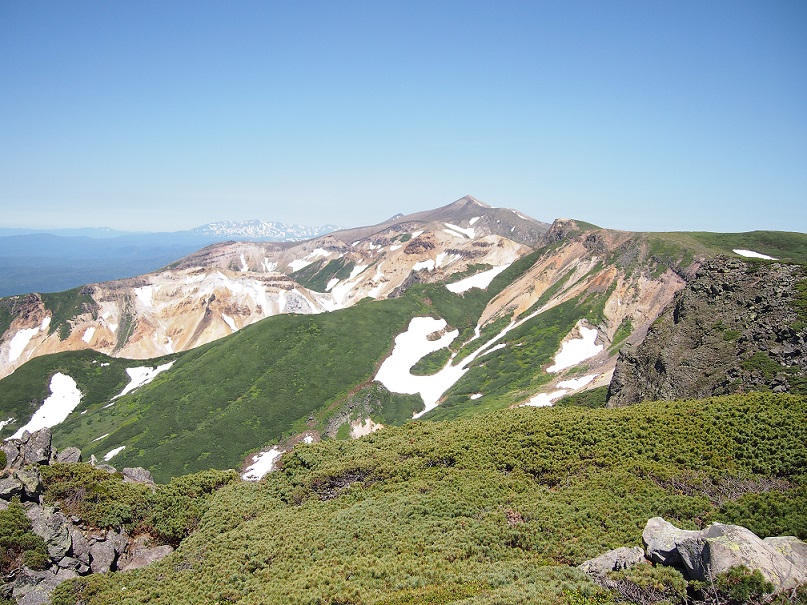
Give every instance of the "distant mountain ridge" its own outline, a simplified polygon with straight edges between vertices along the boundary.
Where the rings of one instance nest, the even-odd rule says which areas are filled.
[[[318,237],[337,230],[338,226],[330,224],[321,226],[308,226],[296,224],[288,225],[281,222],[268,222],[257,219],[243,221],[221,221],[209,223],[190,230],[193,234],[205,237],[224,238],[243,238],[251,240],[274,241],[298,241]]]

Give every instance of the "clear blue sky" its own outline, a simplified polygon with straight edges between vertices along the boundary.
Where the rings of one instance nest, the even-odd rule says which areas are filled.
[[[807,3],[803,1],[587,2],[366,1],[218,2],[191,1],[83,2],[5,0],[0,3],[0,226],[80,227],[101,226],[134,230],[179,230],[216,220],[260,218],[290,223],[355,225],[379,222],[393,214],[442,206],[468,193],[494,206],[515,208],[543,221],[569,216],[620,229],[742,231],[760,228],[807,232]]]

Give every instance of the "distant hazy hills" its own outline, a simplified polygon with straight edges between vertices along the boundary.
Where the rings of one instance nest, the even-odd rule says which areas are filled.
[[[150,233],[125,232],[104,228],[42,230],[26,229],[0,229],[0,297],[33,292],[56,292],[87,284],[131,277],[156,270],[211,243],[235,239],[245,241],[297,241],[320,236],[338,228],[333,225],[318,226],[288,225],[277,222],[252,220],[243,222],[225,221],[212,223],[185,231]]]

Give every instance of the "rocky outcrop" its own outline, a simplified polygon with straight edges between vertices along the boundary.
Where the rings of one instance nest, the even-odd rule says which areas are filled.
[[[785,590],[807,583],[807,568],[804,564],[805,543],[793,537],[761,539],[748,529],[740,526],[715,523],[700,531],[681,530],[657,516],[649,520],[643,532],[642,537],[649,561],[679,568],[689,580],[708,581],[736,566],[744,566],[751,570],[759,570],[765,578],[773,584],[776,590]],[[791,553],[790,559],[784,554],[783,549]]]
[[[621,350],[609,389],[608,405],[613,407],[647,400],[697,398],[757,390],[771,390],[775,392],[801,392],[807,372],[807,328],[795,308],[800,295],[798,285],[806,276],[802,266],[777,263],[760,263],[718,257],[703,264],[687,285],[653,324],[641,344]]]
[[[617,571],[628,568],[645,561],[645,555],[644,550],[640,547],[622,547],[614,549],[587,561],[578,566],[583,572],[594,575],[603,575],[611,571]]]
[[[129,536],[125,529],[97,528],[85,526],[78,517],[68,517],[55,506],[45,505],[42,498],[43,486],[39,466],[51,462],[67,463],[81,461],[81,452],[76,448],[67,448],[61,453],[52,450],[50,429],[43,429],[32,434],[25,433],[20,440],[9,440],[2,445],[9,462],[0,474],[0,510],[6,509],[12,499],[20,501],[31,523],[32,531],[44,540],[50,564],[46,569],[39,571],[23,566],[4,579],[5,583],[0,585],[0,595],[12,598],[22,605],[37,605],[49,602],[49,595],[58,584],[68,579],[87,574],[139,568],[161,559],[174,551],[170,545],[153,545],[150,535]],[[151,475],[145,468],[124,468],[122,480],[154,486]],[[112,472],[116,472],[113,467],[107,467]]]

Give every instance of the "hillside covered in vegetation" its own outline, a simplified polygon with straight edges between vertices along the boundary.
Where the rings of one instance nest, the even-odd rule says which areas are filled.
[[[638,544],[644,523],[659,515],[683,528],[697,529],[713,521],[742,524],[761,536],[788,534],[807,538],[807,450],[807,397],[752,393],[704,400],[649,403],[615,409],[590,409],[573,406],[508,410],[445,423],[413,422],[354,441],[331,441],[299,446],[282,458],[281,468],[257,484],[234,481],[209,495],[197,528],[170,557],[140,570],[71,580],[56,588],[54,604],[215,603],[569,603],[611,603],[615,595],[595,584],[574,566],[607,549]],[[650,568],[642,572],[671,590],[669,602],[683,603],[683,580]],[[132,530],[154,523],[146,506],[123,522]]]

